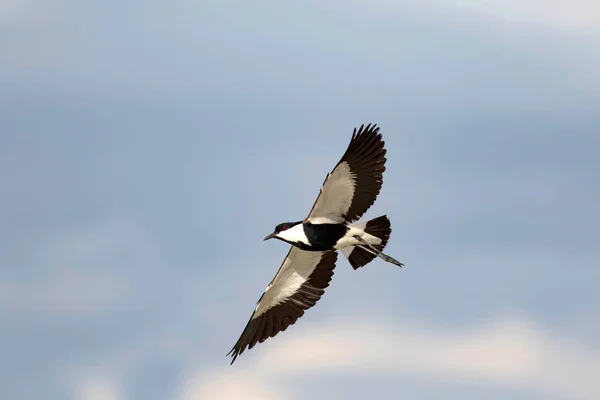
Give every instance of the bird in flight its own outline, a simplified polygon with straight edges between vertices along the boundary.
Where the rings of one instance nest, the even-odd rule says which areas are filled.
[[[245,351],[285,330],[302,316],[306,310],[314,306],[329,285],[337,259],[337,249],[341,251],[355,270],[367,264],[377,257],[400,267],[404,265],[383,252],[391,233],[391,225],[388,217],[384,215],[365,222],[356,223],[375,201],[382,187],[386,158],[385,144],[377,126],[370,124],[354,131],[348,148],[333,170],[327,175],[310,213],[304,220],[279,224],[264,240],[274,238],[292,245],[277,273],[260,298],[242,334],[228,355],[232,356],[231,364]]]

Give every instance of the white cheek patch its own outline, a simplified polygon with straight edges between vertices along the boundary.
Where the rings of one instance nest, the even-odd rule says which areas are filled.
[[[303,224],[299,224],[295,226],[284,231],[279,232],[276,236],[287,241],[292,242],[301,242],[308,245],[310,244],[304,230]]]

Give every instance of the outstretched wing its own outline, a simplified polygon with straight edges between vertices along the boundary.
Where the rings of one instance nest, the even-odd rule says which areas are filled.
[[[257,342],[261,343],[293,324],[303,315],[305,311],[315,305],[323,294],[333,275],[338,252],[332,251],[319,252],[305,251],[292,246],[279,270],[259,300],[251,317],[240,337],[228,355],[232,355],[231,365],[238,356],[244,352],[246,348],[250,349],[255,346]]]
[[[353,222],[359,219],[375,201],[382,187],[386,159],[385,154],[384,142],[377,126],[369,124],[365,128],[363,124],[358,131],[354,129],[351,141],[346,151],[334,169],[326,177],[319,194],[307,219],[325,218],[334,222]]]

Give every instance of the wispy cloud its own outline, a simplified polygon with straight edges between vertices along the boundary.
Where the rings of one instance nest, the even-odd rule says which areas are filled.
[[[402,13],[428,10],[434,12],[438,15],[455,15],[460,14],[464,17],[474,16],[478,14],[502,21],[517,23],[544,25],[548,27],[580,32],[600,32],[600,4],[593,0],[576,0],[568,2],[561,0],[492,0],[488,1],[466,0],[427,0],[423,1],[407,0],[403,1],[381,0],[370,2],[355,0],[351,2],[354,7],[389,13],[403,12]]]
[[[72,398],[75,400],[122,400],[123,398],[122,392],[115,379],[102,375],[97,374],[83,377],[75,384]]]
[[[436,0],[428,2],[433,5],[454,6],[466,9],[472,9],[487,15],[511,21],[527,23],[542,24],[558,28],[579,31],[600,31],[600,3],[593,0],[577,0],[568,2],[563,0],[494,0],[485,2],[473,0]]]
[[[177,397],[178,400],[198,400],[211,399],[234,400],[242,399],[247,400],[284,400],[290,398],[274,388],[261,379],[261,374],[250,371],[239,373],[232,373],[226,369],[218,372],[211,372],[203,373],[202,371],[189,374],[184,383]]]
[[[235,386],[226,378],[231,375],[226,373],[190,378],[196,393],[212,394],[204,398],[221,397],[221,393],[228,395],[234,386],[235,394],[244,393],[246,385],[252,393],[266,393],[277,379],[286,375],[341,374],[366,376],[371,375],[394,377],[417,377],[433,382],[452,382],[485,385],[534,393],[559,395],[566,399],[597,399],[600,395],[600,387],[596,378],[600,373],[600,352],[573,339],[559,337],[544,329],[530,319],[522,316],[506,314],[498,316],[478,325],[453,329],[408,321],[396,326],[369,318],[317,326],[304,336],[298,333],[280,338],[276,345],[262,347],[261,351],[267,353],[255,359],[241,362],[259,362],[258,368],[244,372],[243,365],[234,365]],[[290,398],[293,392],[288,389]]]

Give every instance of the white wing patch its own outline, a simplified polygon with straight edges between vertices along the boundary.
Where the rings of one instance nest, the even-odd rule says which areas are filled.
[[[314,252],[304,251],[297,248],[293,247],[278,273],[275,277],[271,285],[268,287],[256,308],[252,318],[255,319],[269,309],[280,303],[294,294],[300,287],[303,283],[307,281],[314,270],[321,260],[324,252]]]
[[[351,206],[354,195],[356,183],[356,179],[350,168],[349,164],[345,161],[341,161],[328,177],[324,183],[319,198],[308,218],[322,217],[335,222],[343,222],[343,215],[347,213]]]
[[[310,217],[312,218],[308,218],[307,221],[312,224],[330,224],[339,223],[339,220],[333,220],[329,218],[325,217]]]

